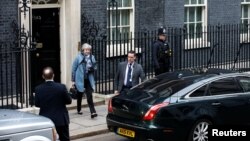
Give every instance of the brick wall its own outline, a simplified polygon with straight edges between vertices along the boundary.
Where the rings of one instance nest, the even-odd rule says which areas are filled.
[[[240,22],[241,12],[241,0],[208,0],[208,25],[223,24],[237,24]]]
[[[107,22],[107,1],[105,0],[81,0],[81,14],[85,14],[85,15],[89,21],[93,21],[93,19],[98,26],[99,26],[100,30],[99,29],[99,34],[105,33],[106,32]]]
[[[12,31],[11,24],[13,20],[17,21],[18,17],[18,0],[0,0],[0,42],[13,41],[13,40],[15,36]]]
[[[166,0],[165,7],[165,25],[168,27],[182,27],[184,23],[184,0]]]
[[[142,31],[146,30],[150,31],[155,30],[161,26],[164,26],[164,8],[165,0],[159,0],[155,1],[149,0],[135,0],[135,10],[136,18],[135,16],[136,21],[135,24],[136,30],[134,31]]]

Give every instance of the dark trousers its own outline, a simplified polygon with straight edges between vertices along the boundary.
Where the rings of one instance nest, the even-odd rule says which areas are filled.
[[[85,92],[87,100],[87,101],[91,114],[93,113],[97,113],[96,112],[93,101],[93,95],[92,97],[93,90],[90,83],[88,79],[85,79],[84,82]],[[81,107],[83,94],[82,92],[78,92],[77,97],[77,111],[79,112],[81,111]]]
[[[56,126],[56,130],[59,136],[59,140],[62,141],[70,141],[69,132],[69,125],[64,125],[66,126]]]

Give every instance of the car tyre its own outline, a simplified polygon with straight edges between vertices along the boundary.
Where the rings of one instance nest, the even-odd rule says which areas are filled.
[[[196,122],[195,123],[193,126],[191,131],[189,135],[188,141],[208,141],[208,125],[211,125],[212,123],[212,122],[206,119],[203,119],[199,120]]]

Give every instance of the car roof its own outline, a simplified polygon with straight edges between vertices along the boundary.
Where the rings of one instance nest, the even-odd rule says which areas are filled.
[[[53,122],[49,119],[45,117],[42,116],[20,111],[7,109],[0,109],[0,135],[4,135],[9,134],[21,132],[32,131],[40,129],[53,128],[54,126]]]
[[[158,103],[167,98],[174,97],[178,98],[181,96],[178,91],[181,91],[190,87],[193,87],[190,85],[196,85],[199,83],[209,82],[211,80],[223,78],[227,77],[242,76],[250,76],[249,74],[241,73],[236,73],[232,71],[223,70],[217,69],[218,70],[214,69],[209,71],[203,72],[195,72],[188,70],[171,72],[162,74],[148,80],[132,88],[132,90],[128,93],[126,98],[135,100],[147,103],[153,105],[154,103]],[[146,95],[151,95],[151,97],[146,99],[147,101],[141,99],[145,99],[146,98],[143,98],[148,96]]]

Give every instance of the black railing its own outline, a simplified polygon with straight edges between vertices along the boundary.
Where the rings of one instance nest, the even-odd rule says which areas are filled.
[[[243,71],[249,70],[250,66],[250,31],[245,24],[243,29],[241,25],[217,25],[215,26],[202,27],[202,30],[196,30],[198,31],[203,31],[199,33],[187,33],[187,30],[182,28],[167,28],[167,34],[168,42],[173,52],[171,59],[171,71],[183,69],[202,68],[217,68]],[[96,88],[96,93],[107,94],[113,93],[113,84],[114,76],[116,72],[118,63],[126,60],[126,55],[129,50],[135,50],[138,58],[137,62],[141,64],[144,68],[147,78],[153,77],[154,73],[151,60],[152,46],[153,41],[157,39],[157,35],[156,31],[147,31],[149,32],[116,34],[116,40],[108,40],[111,38],[87,40],[93,47],[93,52],[97,59],[99,68],[96,74],[97,85]]]
[[[186,33],[187,29],[177,28],[169,28],[167,31],[168,42],[173,52],[171,58],[171,71],[184,69],[203,68],[218,68],[242,71],[249,71],[250,65],[250,30],[245,25],[243,29],[241,25],[219,25],[215,26],[204,27],[202,33]],[[116,34],[116,40],[107,40],[110,38],[88,38],[87,42],[93,46],[93,51],[98,63],[98,70],[96,73],[97,86],[96,84],[96,92],[103,94],[110,94],[114,91],[113,86],[114,76],[117,69],[118,63],[127,59],[127,52],[130,50],[135,50],[137,54],[137,62],[143,65],[147,78],[153,77],[154,73],[151,60],[152,56],[152,43],[157,39],[157,35],[156,31],[146,31],[148,32]],[[0,43],[0,104],[0,108],[11,108],[11,109],[28,107],[32,105],[33,97],[30,88],[30,53],[34,45],[21,42],[20,35],[18,37],[19,42],[6,43]],[[199,36],[192,35],[190,34],[199,34]],[[190,38],[192,37],[201,37],[199,38]]]
[[[29,64],[29,55],[30,49],[22,48],[18,48],[17,44],[13,43],[8,43],[4,42],[6,43],[0,43],[0,78],[1,76],[0,83],[0,108],[3,108],[14,109],[27,107],[32,104],[32,98],[30,88],[30,71],[27,69],[30,68]]]

